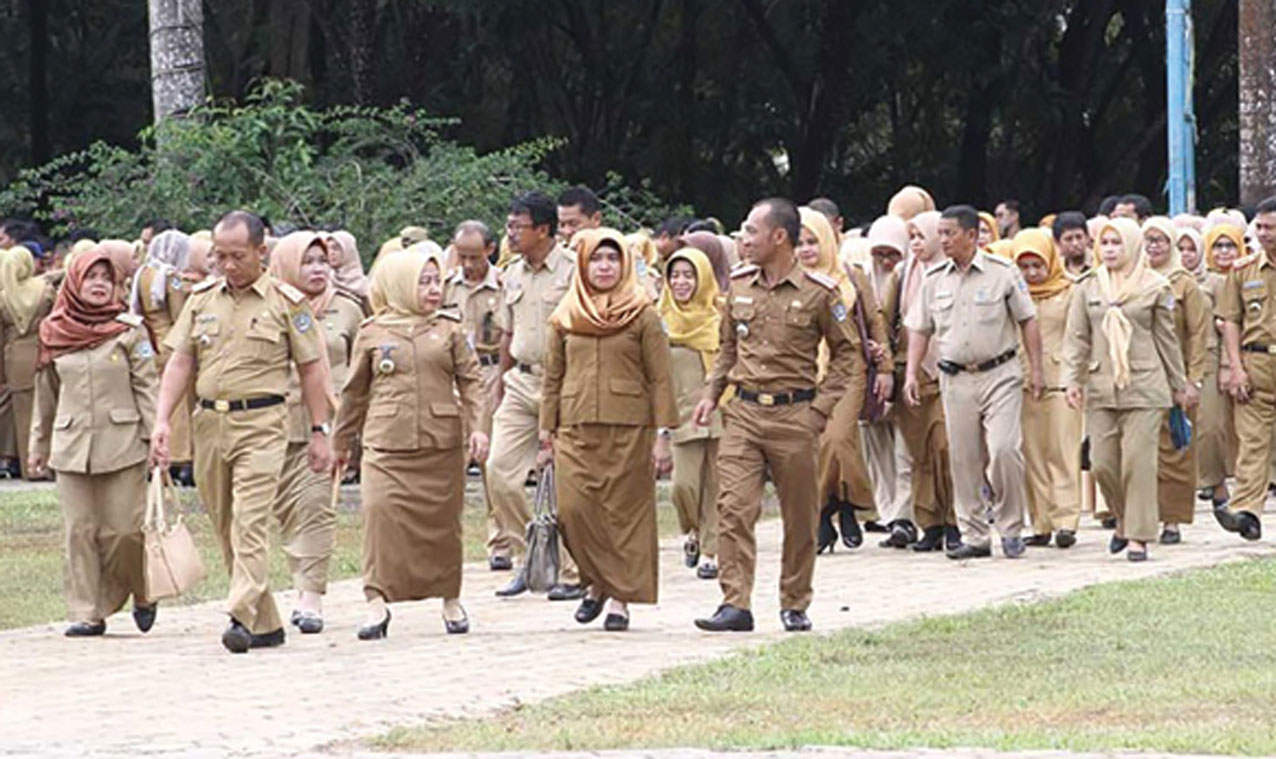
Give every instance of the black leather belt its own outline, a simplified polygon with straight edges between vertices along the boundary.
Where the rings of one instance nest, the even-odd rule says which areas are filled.
[[[478,353],[478,363],[483,367],[495,365],[499,363],[499,354],[490,354]]]
[[[1250,343],[1241,346],[1241,350],[1245,352],[1268,354],[1276,354],[1276,346],[1258,343]]]
[[[963,371],[974,373],[984,372],[997,367],[1009,361],[1015,357],[1017,352],[1014,348],[992,359],[972,365],[965,365],[943,359],[936,362],[939,369],[950,376],[958,374]]]
[[[797,390],[787,393],[765,393],[746,390],[737,386],[737,396],[743,400],[765,406],[787,405],[800,402],[812,401],[816,396],[816,389],[810,389]]]
[[[531,365],[523,363],[517,363],[516,368],[521,372],[527,374],[535,374],[539,371],[539,367],[535,367]]]
[[[202,408],[224,412],[250,410],[269,407],[285,403],[285,397],[277,395],[270,395],[261,397],[238,400],[217,400],[199,399],[199,403]]]

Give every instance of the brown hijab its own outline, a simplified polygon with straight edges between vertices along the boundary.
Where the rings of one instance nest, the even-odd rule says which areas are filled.
[[[84,278],[90,268],[99,262],[106,263],[114,280],[118,283],[120,276],[111,255],[99,245],[76,256],[69,267],[65,281],[59,290],[52,311],[39,325],[39,348],[37,368],[43,368],[63,354],[92,348],[129,329],[128,325],[116,319],[125,309],[124,303],[118,298],[101,305],[92,305],[82,299],[81,292]]]
[[[721,241],[716,234],[705,231],[701,231],[688,234],[682,236],[681,241],[684,246],[694,248],[703,252],[710,262],[720,292],[725,293],[730,290],[730,265]]]
[[[638,284],[634,259],[622,233],[609,227],[579,231],[572,241],[578,258],[571,286],[550,318],[550,324],[568,333],[603,337],[617,333],[634,321],[651,303]],[[595,251],[604,244],[615,247],[619,251],[621,260],[621,275],[616,285],[606,292],[596,292],[588,282],[587,272],[590,258]]]

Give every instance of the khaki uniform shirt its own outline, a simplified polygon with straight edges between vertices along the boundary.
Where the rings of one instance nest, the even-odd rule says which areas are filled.
[[[1207,373],[1219,371],[1220,366],[1228,366],[1228,359],[1221,347],[1222,342],[1217,323],[1217,305],[1225,279],[1222,275],[1216,272],[1207,272],[1204,281],[1198,283],[1202,293],[1205,297],[1208,310],[1209,329],[1207,331],[1206,347],[1207,355]]]
[[[342,391],[338,420],[334,436],[334,450],[348,453],[355,435],[361,431],[363,446],[376,450],[403,451],[456,448],[463,444],[463,429],[481,430],[479,366],[457,315],[439,310],[434,317],[424,317],[412,324],[386,323],[385,317],[374,317],[364,321],[355,340],[348,377]]]
[[[504,331],[500,326],[502,305],[502,279],[498,269],[491,265],[485,278],[477,284],[471,284],[465,280],[463,272],[459,270],[448,280],[443,302],[445,308],[455,311],[461,315],[465,331],[476,351],[482,356],[495,356],[499,351],[499,347]]]
[[[40,323],[50,312],[54,304],[56,292],[54,285],[46,278],[47,286],[42,296],[34,316],[25,332],[19,332],[16,324],[8,309],[0,303],[0,342],[3,346],[3,365],[4,383],[7,388],[14,391],[30,390],[34,387],[35,377],[35,366],[38,356],[39,347],[38,328]],[[28,430],[20,430],[18,434],[27,434]]]
[[[33,423],[30,431],[31,453],[45,459],[52,470],[90,474],[110,473],[147,460],[149,432],[153,426],[158,385],[154,350],[138,316],[123,313],[117,320],[130,325],[129,329],[92,348],[62,354],[36,375]]]
[[[650,306],[619,332],[603,337],[567,333],[551,327],[540,414],[540,429],[553,431],[561,427],[582,424],[602,424],[673,428],[678,425],[678,415],[670,369],[668,340],[654,307]]]
[[[1188,381],[1198,385],[1203,383],[1207,370],[1207,349],[1209,334],[1213,333],[1212,309],[1192,274],[1185,271],[1177,271],[1170,276],[1171,290],[1176,302],[1174,313],[1175,332],[1179,339]]]
[[[510,353],[515,362],[541,368],[544,362],[549,317],[570,287],[575,267],[574,255],[557,244],[548,255],[540,268],[534,268],[523,258],[516,259],[508,266],[502,277],[504,300],[499,327],[511,334]]]
[[[150,266],[146,266],[139,270],[138,290],[142,317],[154,341],[161,347],[156,356],[157,364],[162,369],[168,353],[162,346],[173,324],[179,316],[192,288],[195,283],[174,272],[167,276],[165,282],[165,299],[163,303],[158,303],[152,298],[151,287],[155,277],[160,276],[160,271]]]
[[[940,359],[968,366],[988,361],[1018,348],[1020,323],[1034,317],[1036,313],[1027,285],[1013,262],[978,251],[964,273],[952,259],[934,265],[925,272],[917,306],[905,316],[906,329],[933,336]]]
[[[197,285],[165,341],[165,347],[194,356],[196,363],[196,396],[209,400],[239,400],[285,393],[292,364],[305,364],[320,358],[321,331],[317,326],[304,295],[298,290],[263,273],[252,285],[237,292],[223,279],[207,280]]]
[[[1276,267],[1269,263],[1265,254],[1260,252],[1238,259],[1226,276],[1216,307],[1217,317],[1240,326],[1240,343],[1242,347],[1248,344],[1276,345]],[[1273,355],[1241,351],[1242,362],[1252,385],[1257,389],[1276,392],[1276,359]]]
[[[707,377],[707,373],[699,351],[680,345],[670,345],[671,369],[679,418],[678,427],[672,431],[672,442],[679,443],[702,439],[719,438],[722,433],[721,413],[716,409],[708,426],[699,426],[693,421],[692,416],[695,407],[704,394]]]
[[[1042,354],[1043,389],[1047,391],[1058,391],[1067,389],[1062,380],[1064,347],[1066,336],[1066,326],[1073,287],[1069,288],[1047,298],[1033,301],[1037,311],[1037,320],[1041,336]],[[1021,366],[1026,373],[1029,367],[1027,353],[1025,349],[1021,354]],[[1029,394],[1032,389],[1025,384],[1024,391]]]
[[[329,361],[333,398],[339,395],[346,379],[353,343],[363,318],[362,308],[355,297],[340,291],[332,300],[325,313],[318,316],[318,327],[324,340]],[[312,421],[308,407],[303,401],[298,373],[294,367],[290,372],[287,398],[289,421],[289,442],[293,444],[308,443],[311,438]]]
[[[1175,333],[1173,315],[1175,301],[1168,281],[1154,290],[1129,299],[1119,307],[1132,327],[1129,352],[1130,382],[1124,389],[1116,389],[1108,342],[1102,328],[1103,318],[1112,306],[1104,297],[1096,275],[1088,272],[1074,284],[1066,330],[1063,382],[1065,387],[1085,387],[1088,406],[1102,408],[1169,408],[1172,404],[1171,392],[1182,391],[1185,386],[1184,366],[1179,339]]]
[[[849,385],[852,375],[866,372],[857,334],[833,280],[820,274],[805,272],[796,263],[786,277],[768,287],[758,266],[748,265],[733,270],[724,308],[720,353],[709,377],[707,397],[717,400],[730,382],[752,392],[781,393],[816,388],[818,372],[817,358],[821,339],[827,342],[830,354],[829,367],[811,407],[827,417]]]

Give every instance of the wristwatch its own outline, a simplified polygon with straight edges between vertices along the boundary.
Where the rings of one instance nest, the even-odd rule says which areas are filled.
[[[313,424],[311,427],[311,433],[320,433],[328,437],[331,433],[331,425],[327,422],[319,424]]]

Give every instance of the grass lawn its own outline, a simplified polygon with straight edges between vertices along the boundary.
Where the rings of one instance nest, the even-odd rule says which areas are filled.
[[[1058,749],[1081,751],[1136,749],[1191,753],[1276,754],[1276,560],[1256,560],[1159,579],[1096,586],[1054,601],[891,625],[875,631],[851,630],[828,636],[803,636],[711,663],[681,668],[629,685],[596,688],[481,719],[400,729],[377,741],[377,748],[428,751],[534,749],[584,750],[646,747],[781,748],[821,743],[876,748],[980,746],[1001,750]]]
[[[64,619],[65,613],[62,520],[55,489],[0,492],[0,630]],[[183,491],[185,522],[202,551],[209,576],[178,603],[192,603],[225,597],[229,580],[208,518],[196,500],[194,490]],[[339,508],[334,554],[330,568],[330,579],[337,580],[358,576],[361,572],[362,520],[356,491],[347,491]],[[465,560],[486,560],[486,505],[477,480],[469,479],[463,523]],[[678,533],[677,517],[668,500],[668,482],[662,481],[657,484],[657,513],[662,537]],[[280,589],[292,586],[285,558],[279,546],[278,531],[272,525],[271,588]]]

